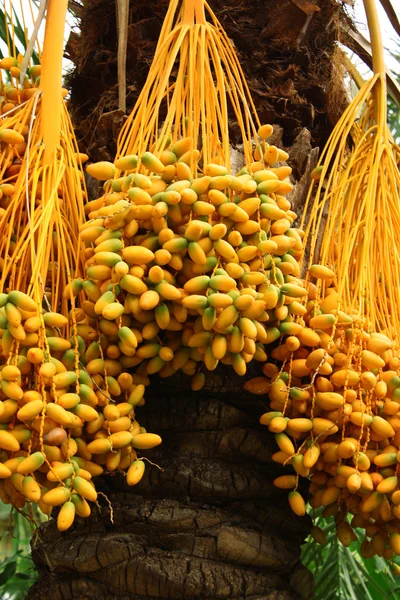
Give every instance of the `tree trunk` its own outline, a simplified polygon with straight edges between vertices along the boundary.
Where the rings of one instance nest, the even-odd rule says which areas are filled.
[[[243,380],[222,367],[208,377],[206,389],[193,394],[185,377],[159,381],[155,376],[146,393],[147,404],[137,412],[140,423],[163,438],[161,447],[145,453],[156,466],[147,464],[145,477],[139,485],[129,489],[121,476],[104,476],[95,485],[105,494],[89,519],[78,519],[71,530],[60,535],[53,520],[42,526],[33,541],[33,558],[41,576],[28,595],[27,600],[93,600],[186,599],[304,600],[312,597],[312,575],[300,565],[300,547],[310,529],[309,517],[297,518],[288,507],[287,492],[275,489],[272,482],[283,470],[270,458],[277,449],[272,435],[257,423],[260,415],[267,410],[267,398],[250,396],[242,391]],[[308,176],[315,156],[310,147],[324,144],[346,101],[341,77],[334,65],[334,50],[338,35],[339,3],[334,0],[280,0],[214,0],[212,6],[236,48],[247,77],[261,121],[280,125],[277,141],[292,148],[290,161],[297,184],[292,198],[294,210],[302,210]],[[77,68],[70,80],[72,92],[70,105],[82,151],[88,151],[92,160],[110,160],[115,152],[117,135],[125,116],[117,108],[116,26],[115,3],[108,0],[86,0],[79,37],[72,33],[67,49]],[[134,0],[130,4],[127,74],[128,88],[127,104],[130,111],[145,80],[168,1],[149,2]],[[231,137],[235,142],[235,125],[231,123]]]
[[[207,599],[290,600],[311,598],[312,592],[312,576],[299,562],[300,546],[309,530],[309,517],[298,518],[289,509],[286,492],[273,488],[272,481],[280,472],[280,467],[270,459],[276,449],[271,435],[256,420],[265,410],[265,398],[255,398],[241,391],[243,381],[224,368],[209,377],[206,389],[196,393],[190,391],[186,378],[177,377],[172,381],[154,381],[148,389],[146,406],[140,409],[139,420],[151,430],[159,432],[163,439],[162,446],[145,454],[157,467],[147,463],[145,478],[135,488],[129,488],[120,476],[102,478],[102,489],[111,503],[113,524],[107,502],[103,496],[92,517],[86,520],[80,519],[70,532],[59,534],[54,519],[42,527],[33,543],[33,558],[40,571],[40,579],[27,596],[29,600],[112,600],[171,599],[200,600]]]
[[[290,146],[304,127],[311,131],[312,146],[323,146],[347,101],[343,83],[343,74],[335,57],[336,44],[339,39],[339,19],[343,10],[341,4],[334,0],[211,0],[211,6],[234,45],[247,79],[261,122],[279,124],[283,129],[283,145]],[[82,151],[87,151],[93,161],[106,160],[115,154],[116,138],[125,115],[118,110],[117,65],[117,36],[115,3],[108,0],[86,0],[81,23],[81,35],[72,34],[66,49],[76,67],[70,79],[71,91],[70,107],[74,114],[76,130]],[[127,78],[127,111],[132,109],[147,76],[169,0],[157,0],[150,3],[146,0],[131,0],[130,5],[126,74]],[[233,144],[239,139],[233,118],[230,124],[230,133]]]

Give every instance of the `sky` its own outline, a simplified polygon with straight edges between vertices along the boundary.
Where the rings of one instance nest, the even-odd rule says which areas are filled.
[[[400,52],[400,47],[395,42],[397,35],[392,26],[379,0],[376,0],[377,4],[378,14],[382,31],[383,40],[385,48],[385,60],[387,67],[393,71],[400,72],[400,64],[391,56],[390,51],[395,51]],[[362,0],[355,0],[354,10],[353,8],[354,19],[358,27],[358,31],[369,40],[370,39],[367,25],[367,21]],[[400,0],[392,0],[392,3],[400,19]],[[363,74],[368,73],[368,67],[367,69],[360,59],[357,64],[360,66],[360,72],[362,69]]]

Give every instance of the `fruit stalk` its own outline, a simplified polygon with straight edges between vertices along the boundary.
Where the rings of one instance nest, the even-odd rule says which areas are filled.
[[[62,103],[61,87],[62,79],[62,66],[64,39],[64,30],[68,0],[49,0],[47,15],[42,61],[41,87],[42,93],[42,132],[44,147],[44,164],[50,164],[53,160],[55,151],[60,142]]]

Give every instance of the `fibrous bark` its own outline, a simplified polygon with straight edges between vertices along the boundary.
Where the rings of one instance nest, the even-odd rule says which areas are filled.
[[[210,4],[235,47],[246,76],[261,122],[279,124],[284,130],[283,146],[289,147],[304,126],[310,131],[313,146],[323,146],[347,101],[343,85],[343,77],[335,59],[335,50],[339,35],[339,17],[344,8],[337,0],[231,0],[213,0]],[[73,32],[67,50],[76,67],[71,80],[71,108],[81,149],[88,152],[93,161],[110,159],[115,153],[115,122],[118,128],[125,115],[118,110],[117,67],[117,40],[115,3],[108,0],[87,0],[82,16],[80,36]],[[127,65],[127,111],[131,110],[146,79],[168,3],[164,0],[149,3],[144,0],[130,0]],[[233,117],[229,127],[233,144],[240,142]]]
[[[119,475],[102,478],[101,488],[111,502],[113,520],[106,500],[100,495],[100,505],[89,520],[78,519],[72,530],[62,534],[57,531],[54,519],[42,527],[33,544],[33,558],[40,571],[40,579],[27,596],[28,600],[109,600],[174,599],[197,600],[208,599],[297,600],[310,598],[312,593],[312,575],[299,563],[300,547],[310,527],[308,517],[298,518],[289,509],[286,492],[273,488],[272,481],[282,470],[270,457],[275,450],[272,437],[256,420],[265,410],[265,400],[240,392],[242,381],[226,369],[211,374],[205,389],[196,393],[190,391],[184,378],[177,377],[172,381],[153,381],[146,395],[146,406],[138,410],[140,421],[151,431],[157,431],[164,438],[161,446],[145,454],[161,468],[147,464],[145,478],[135,487],[130,489]]]

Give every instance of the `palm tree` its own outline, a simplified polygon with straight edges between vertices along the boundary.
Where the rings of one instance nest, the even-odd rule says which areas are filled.
[[[26,596],[30,600],[72,600],[207,599],[290,600],[312,598],[312,575],[300,563],[300,547],[310,529],[310,519],[295,517],[288,507],[286,494],[275,489],[272,483],[280,469],[272,460],[273,442],[257,420],[265,410],[266,397],[253,397],[242,391],[243,381],[222,367],[210,376],[202,392],[192,392],[184,375],[163,381],[154,376],[139,422],[162,435],[163,445],[146,454],[150,462],[144,480],[134,488],[128,488],[120,476],[105,476],[98,485],[103,494],[90,519],[80,520],[66,533],[58,533],[54,519],[42,526],[32,542],[33,557],[41,577]],[[316,152],[311,148],[324,143],[347,100],[336,52],[340,20],[346,19],[337,0],[248,0],[241,2],[215,0],[212,7],[234,43],[243,66],[262,122],[277,123],[276,140],[289,148],[296,181],[311,171]],[[93,160],[109,159],[115,151],[115,138],[124,117],[117,104],[116,3],[109,0],[89,0],[82,4],[73,1],[72,7],[81,19],[80,34],[72,34],[67,50],[76,67],[70,78],[71,96],[70,103],[82,149],[87,150]],[[127,106],[131,109],[147,74],[167,3],[163,1],[148,3],[139,0],[130,3],[127,69]],[[303,177],[292,198],[297,210],[301,208],[308,179]],[[235,125],[232,121],[231,136],[235,142]]]

